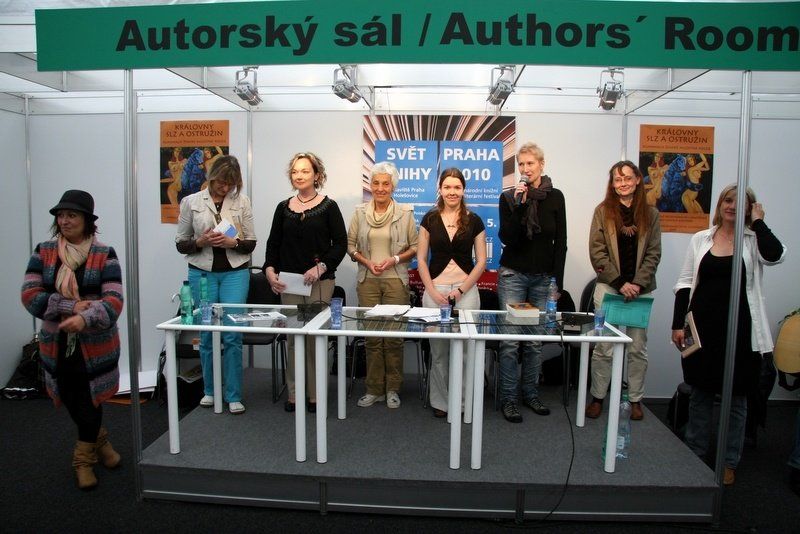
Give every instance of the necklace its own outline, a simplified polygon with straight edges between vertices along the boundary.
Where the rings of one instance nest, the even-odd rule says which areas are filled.
[[[299,195],[299,192],[296,196],[297,200],[302,204],[306,204],[310,202],[315,199],[318,195],[318,192],[315,192],[314,196],[306,200],[301,199]]]
[[[455,228],[457,227],[456,222],[458,217],[457,213],[453,218],[449,220],[444,216],[444,212],[442,212],[441,215],[446,228]]]

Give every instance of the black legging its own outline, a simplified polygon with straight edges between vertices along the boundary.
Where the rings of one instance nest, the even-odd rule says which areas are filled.
[[[86,371],[84,358],[78,344],[70,358],[64,357],[63,351],[59,354],[57,366],[57,382],[60,398],[78,429],[78,440],[92,443],[96,442],[102,420],[102,405],[94,407],[91,396],[88,377]],[[60,346],[64,347],[66,339]]]

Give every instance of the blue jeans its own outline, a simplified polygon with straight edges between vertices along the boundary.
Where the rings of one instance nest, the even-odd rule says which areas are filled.
[[[796,469],[800,469],[800,409],[798,409],[795,432],[794,444],[792,452],[790,454],[788,464],[792,467]]]
[[[220,272],[208,272],[189,268],[189,278],[195,303],[199,307],[200,299],[199,289],[201,274],[205,273],[208,280],[208,295],[210,303],[245,303],[247,298],[250,274],[248,269]],[[222,332],[221,339],[224,349],[222,356],[223,395],[225,402],[242,402],[242,333]],[[212,332],[201,332],[200,357],[204,383],[204,395],[214,395],[212,340]],[[227,317],[227,313],[223,310],[223,325],[234,325]]]
[[[685,435],[685,440],[687,444],[694,453],[701,457],[705,455],[709,447],[715,395],[713,392],[693,387],[689,403],[689,412]],[[745,436],[745,426],[747,415],[747,397],[734,395],[731,400],[731,404],[727,440],[725,450],[725,466],[735,470],[740,460]]]
[[[500,390],[500,402],[517,401],[519,385],[518,358],[518,347],[522,344],[522,394],[525,401],[538,397],[538,383],[541,366],[541,342],[531,342],[501,341],[499,352]],[[544,310],[550,279],[550,275],[532,275],[518,272],[502,266],[498,273],[498,297],[501,310],[505,310],[507,303],[528,302]]]

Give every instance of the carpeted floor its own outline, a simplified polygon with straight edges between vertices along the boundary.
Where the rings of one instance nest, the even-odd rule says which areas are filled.
[[[2,431],[0,465],[3,475],[3,489],[0,501],[2,532],[143,532],[160,530],[170,532],[259,532],[277,529],[286,532],[356,532],[360,531],[425,532],[489,532],[529,528],[544,532],[685,532],[701,530],[736,532],[800,532],[800,499],[788,488],[786,460],[792,445],[797,405],[778,405],[769,407],[766,429],[760,429],[757,447],[747,446],[737,473],[737,484],[722,493],[722,518],[718,526],[623,523],[531,522],[521,524],[481,520],[333,513],[324,516],[311,512],[235,506],[136,500],[134,462],[132,457],[131,410],[129,406],[109,404],[105,406],[105,423],[116,447],[124,457],[124,464],[116,471],[96,470],[101,484],[95,491],[84,493],[75,489],[70,460],[75,437],[74,427],[63,409],[55,410],[47,399],[22,401],[0,401],[0,427]],[[151,400],[142,406],[142,439],[146,447],[166,431],[166,408]],[[666,404],[651,401],[646,406],[657,416],[664,418]]]

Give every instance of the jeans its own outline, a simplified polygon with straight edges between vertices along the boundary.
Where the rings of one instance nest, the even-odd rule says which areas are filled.
[[[200,304],[200,277],[205,273],[208,281],[208,298],[211,303],[245,303],[248,295],[250,274],[248,269],[219,272],[210,272],[189,268],[189,280],[196,305]],[[242,402],[242,333],[223,332],[220,337],[224,347],[222,358],[223,395],[225,402]],[[210,396],[214,394],[212,332],[201,332],[200,357],[204,383],[204,394]],[[231,325],[235,324],[227,317],[227,312],[223,310],[223,325]]]
[[[448,410],[449,365],[450,341],[442,339],[430,339],[431,361],[429,376],[429,399],[431,407],[444,411]],[[480,297],[478,287],[474,286],[464,293],[455,305],[455,309],[475,310],[480,308]],[[451,285],[435,285],[437,291],[444,295],[448,294],[461,284],[453,284]],[[439,308],[438,304],[425,292],[422,299],[423,307]],[[463,402],[467,379],[462,381],[462,393],[461,398]],[[464,358],[462,372],[466,378],[466,358]]]
[[[685,440],[687,444],[694,453],[701,457],[705,455],[709,447],[715,395],[713,392],[693,387],[689,403],[689,412],[685,435]],[[747,415],[747,397],[734,395],[731,399],[731,404],[727,440],[725,451],[725,466],[735,470],[741,457],[745,433],[745,426]]]
[[[800,408],[798,411],[795,427],[795,434],[793,450],[790,454],[789,458],[788,465],[796,469],[800,469]]]
[[[519,375],[517,363],[519,346],[522,345],[522,394],[525,401],[538,397],[538,384],[541,367],[541,342],[502,341],[499,348],[500,398],[501,403],[508,401],[518,401]],[[546,302],[550,276],[545,274],[529,274],[521,273],[502,266],[498,273],[498,297],[501,310],[505,310],[507,303],[529,302],[543,310]]]
[[[627,361],[627,378],[629,398],[630,402],[640,402],[644,395],[644,384],[646,372],[648,366],[647,353],[647,328],[626,327],[626,334],[632,339],[632,343],[625,348],[625,357]],[[591,395],[597,399],[605,399],[610,382],[613,356],[613,345],[609,343],[597,343],[592,354],[591,369]],[[600,309],[605,293],[620,294],[608,284],[596,283],[594,298],[595,309]],[[650,294],[643,294],[642,297]]]

